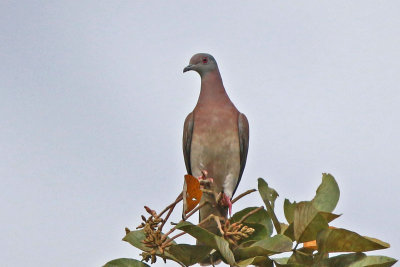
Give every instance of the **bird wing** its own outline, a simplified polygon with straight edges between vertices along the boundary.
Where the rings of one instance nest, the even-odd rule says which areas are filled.
[[[186,168],[188,174],[192,175],[191,164],[190,158],[191,146],[193,130],[194,123],[194,119],[193,112],[191,112],[186,118],[184,123],[183,138],[183,151]]]
[[[239,113],[238,120],[238,132],[239,136],[240,156],[240,168],[239,177],[235,188],[232,195],[233,196],[240,182],[246,163],[248,150],[249,138],[249,126],[248,121],[246,117],[243,113]]]

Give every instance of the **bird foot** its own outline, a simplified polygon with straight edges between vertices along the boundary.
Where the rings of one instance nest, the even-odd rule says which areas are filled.
[[[226,193],[221,192],[222,195],[220,196],[219,201],[219,205],[223,206],[224,207],[228,207],[230,217],[232,214],[232,203],[230,197],[225,194]]]

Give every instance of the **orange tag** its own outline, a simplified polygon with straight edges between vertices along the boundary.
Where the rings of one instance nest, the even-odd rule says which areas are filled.
[[[202,190],[200,190],[200,184],[199,180],[195,177],[191,175],[185,175],[185,180],[183,192],[184,211],[185,215],[191,211],[197,206],[201,199],[202,195]]]
[[[317,245],[316,240],[312,240],[312,241],[305,242],[303,243],[303,247],[306,248],[314,250],[317,250]]]

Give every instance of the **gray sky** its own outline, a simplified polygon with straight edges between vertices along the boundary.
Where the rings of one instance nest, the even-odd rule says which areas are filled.
[[[181,147],[183,121],[197,101],[200,79],[196,73],[181,74],[194,52],[209,52],[217,59],[228,94],[239,110],[247,115],[250,125],[250,144],[247,165],[238,193],[257,186],[256,178],[262,176],[280,195],[277,205],[279,219],[283,220],[283,200],[310,200],[320,182],[322,172],[331,172],[338,182],[342,195],[335,213],[344,213],[334,224],[390,243],[392,248],[374,253],[398,257],[400,250],[399,219],[400,85],[400,1],[304,1],[300,4],[290,1],[220,1],[0,1],[0,177],[2,192],[0,196],[1,266],[99,266],[112,259],[123,257],[139,258],[139,251],[122,241],[125,225],[133,229],[139,224],[144,204],[159,210],[172,201],[181,190],[185,171]],[[262,205],[261,199],[255,194],[234,206],[234,212],[246,206]],[[181,209],[180,205],[173,220],[178,221]]]

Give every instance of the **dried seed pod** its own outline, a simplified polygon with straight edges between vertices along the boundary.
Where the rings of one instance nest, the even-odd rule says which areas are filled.
[[[155,254],[152,254],[151,257],[151,264],[157,263],[156,262],[156,258]]]
[[[246,231],[247,234],[252,235],[250,234],[254,233],[255,229],[253,228],[248,228]]]
[[[142,261],[148,262],[150,260],[151,256],[148,252],[143,252],[139,255],[142,256]]]
[[[145,223],[141,223],[140,225],[136,227],[136,229],[140,229],[145,227]]]
[[[144,206],[145,209],[151,216],[152,214],[153,209],[152,211],[148,206]]]

